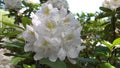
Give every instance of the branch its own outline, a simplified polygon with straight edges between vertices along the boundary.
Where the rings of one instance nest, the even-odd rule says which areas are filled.
[[[115,17],[116,16],[112,16],[111,21],[113,32],[113,38],[112,43],[116,38],[116,31],[115,33],[116,25],[116,21],[117,21]]]

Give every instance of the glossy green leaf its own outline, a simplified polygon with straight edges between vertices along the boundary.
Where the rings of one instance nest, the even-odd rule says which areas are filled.
[[[12,31],[14,32],[9,32],[4,35],[8,37],[12,37],[16,36],[22,32],[20,31]]]
[[[102,45],[103,44],[109,48],[111,51],[113,47],[113,45],[107,41],[102,41]]]
[[[94,51],[93,51],[95,56],[108,57],[110,56],[110,49],[108,47],[102,46],[97,46]]]
[[[92,13],[88,13],[88,15],[87,13],[88,17],[93,17],[95,15]]]
[[[116,16],[119,20],[120,18],[120,14],[117,14]],[[120,12],[119,11],[119,13],[120,13]]]
[[[35,68],[35,65],[31,65],[33,66],[29,65],[23,64],[23,67],[26,68]]]
[[[8,56],[15,56],[15,54],[10,53],[6,53],[3,55]]]
[[[100,63],[100,68],[116,68],[114,66],[109,63],[102,63],[101,65]]]
[[[101,13],[95,18],[98,19],[108,17],[112,15],[112,13],[110,12],[108,13]]]
[[[6,47],[11,47],[20,48],[22,47],[18,45],[13,43],[6,43]]]
[[[22,19],[22,23],[25,28],[27,26],[25,25],[30,25],[31,23],[31,19],[27,17],[23,17]]]
[[[15,24],[9,23],[9,22],[0,21],[1,22],[2,22],[2,24],[12,27],[19,28],[23,30],[25,29]]]
[[[114,40],[112,44],[113,44],[113,46],[120,44],[120,38],[118,38]]]
[[[90,58],[79,58],[79,61],[82,62],[88,62],[92,63],[97,62],[97,60]]]
[[[15,65],[24,60],[25,58],[18,57],[14,57],[11,61],[10,63],[14,65]]]
[[[112,10],[108,8],[102,7],[100,7],[100,11],[101,10],[105,12],[112,12]]]
[[[41,65],[42,64],[45,64],[51,67],[52,68],[67,68],[66,64],[64,62],[57,60],[56,62],[52,62],[47,59],[44,59],[40,60]]]
[[[119,6],[116,10],[116,11],[120,11],[120,7]]]

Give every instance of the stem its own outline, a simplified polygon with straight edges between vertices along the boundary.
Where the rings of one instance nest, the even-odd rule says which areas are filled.
[[[116,27],[115,22],[116,24],[116,20],[115,16],[112,16],[111,21],[113,32],[113,38],[112,43],[116,38],[116,32],[115,31]]]
[[[20,25],[18,24],[22,23],[21,18],[22,17],[18,15],[18,11],[14,10],[10,10],[10,12],[14,12],[15,16],[15,20],[14,24]]]
[[[21,17],[20,16],[16,16],[16,19],[14,23],[18,25],[22,22],[21,19]]]
[[[115,33],[116,26],[116,22],[117,20],[114,14],[111,19],[111,23],[113,31],[112,30],[113,36],[112,43],[116,38],[116,31]],[[112,56],[114,56],[115,58],[116,54],[116,49],[115,51],[113,47]],[[117,64],[114,62],[116,62],[114,59],[113,64]]]

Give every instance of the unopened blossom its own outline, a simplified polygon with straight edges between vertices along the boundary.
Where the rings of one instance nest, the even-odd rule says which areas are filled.
[[[6,8],[10,9],[14,9],[17,10],[21,8],[22,1],[20,0],[4,0],[4,1]]]
[[[24,46],[25,51],[31,51],[35,52],[34,59],[37,60],[41,60],[43,58],[47,58],[51,61],[54,62],[58,59],[60,59],[62,61],[66,59],[66,58],[71,61],[69,62],[75,63],[75,61],[73,59],[77,58],[79,54],[79,52],[85,48],[84,46],[81,46],[81,42],[80,33],[82,28],[78,20],[73,17],[75,16],[71,13],[68,13],[66,8],[63,7],[61,8],[54,7],[53,2],[52,4],[44,3],[41,7],[35,14],[33,12],[31,16],[32,20],[32,25],[27,25],[27,27],[25,31],[24,31],[22,35],[26,43],[25,48]]]
[[[3,55],[6,53],[9,53],[10,51],[6,49],[0,49],[0,68],[12,68],[12,64],[10,64],[10,62],[12,58],[13,57]]]
[[[23,0],[28,4],[39,4],[41,2],[38,0]]]
[[[106,0],[103,2],[103,6],[112,10],[116,10],[119,6],[120,8],[120,0]]]

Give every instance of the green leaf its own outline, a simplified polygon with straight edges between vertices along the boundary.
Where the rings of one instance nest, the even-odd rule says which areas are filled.
[[[117,14],[116,16],[119,20],[120,18],[120,14]]]
[[[3,23],[2,24],[13,27],[19,28],[23,30],[25,29],[17,25],[11,23],[5,22],[4,21],[0,21],[1,22]]]
[[[88,17],[93,17],[95,15],[92,13],[88,13],[88,15],[87,13]]]
[[[112,44],[113,44],[113,46],[120,44],[120,38],[118,38],[114,40]]]
[[[110,13],[101,13],[95,18],[98,19],[111,16],[113,13],[109,12]]]
[[[113,45],[107,41],[102,41],[102,45],[103,44],[109,48],[111,51],[113,47]]]
[[[22,17],[22,23],[25,28],[27,26],[25,25],[30,25],[32,23],[30,18],[26,17]]]
[[[13,37],[21,33],[21,31],[13,31],[15,32],[6,33],[5,36],[9,37]]]
[[[79,58],[79,61],[82,62],[88,62],[92,63],[97,62],[97,60],[90,58]]]
[[[98,46],[97,46],[93,52],[95,56],[97,56],[106,57],[106,58],[110,56],[110,49],[108,47]]]
[[[80,18],[84,18],[86,16],[84,12],[80,13],[82,14],[77,13],[76,15]]]
[[[100,63],[100,68],[116,68],[109,63],[102,63],[101,65]]]
[[[20,55],[17,55],[24,58],[29,58],[33,55],[32,54],[31,52],[26,52]]]
[[[116,11],[120,11],[120,7],[119,6],[116,10]]]
[[[15,65],[24,60],[25,58],[18,57],[14,57],[11,61],[10,63],[14,65]]]
[[[14,43],[6,43],[7,44],[4,46],[9,47],[21,48],[22,47]]]
[[[112,10],[108,8],[102,7],[100,7],[100,11],[101,10],[105,12],[112,12]]]
[[[45,64],[51,67],[52,68],[67,68],[66,64],[63,62],[58,60],[55,62],[51,62],[47,59],[44,59],[40,60],[41,65],[42,64]]]
[[[15,56],[15,54],[10,53],[6,53],[3,55],[8,56]]]
[[[32,55],[32,53],[27,53],[29,52],[25,53],[17,54],[7,53],[3,54],[7,56],[12,56],[24,58],[30,58]]]
[[[26,68],[35,68],[35,65],[30,66],[30,65],[23,64],[23,67]]]

